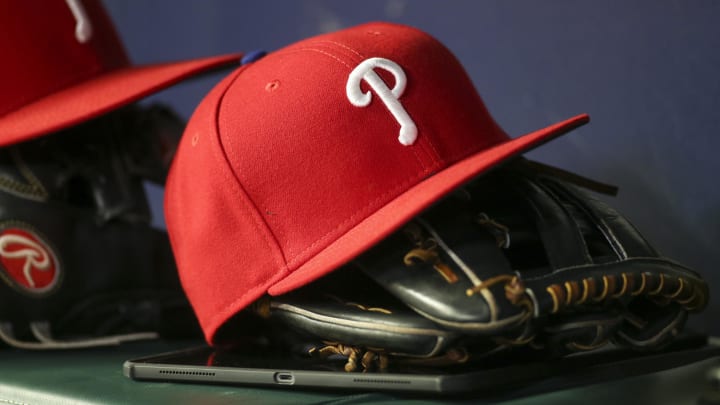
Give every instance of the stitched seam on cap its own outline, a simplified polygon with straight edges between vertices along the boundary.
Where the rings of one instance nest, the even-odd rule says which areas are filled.
[[[429,144],[430,148],[433,152],[433,156],[430,156],[435,166],[439,164],[442,166],[443,160],[434,145],[431,138],[427,136],[424,138],[426,139],[426,143]]]
[[[365,59],[363,58],[367,58],[362,54],[356,50],[348,46],[338,42],[334,41],[325,40],[323,41],[317,41],[313,43],[321,44],[325,43],[326,44],[332,44],[345,49],[353,53],[359,57]]]
[[[297,48],[292,50],[284,51],[283,54],[298,53],[305,51],[314,51],[320,53],[329,57],[337,61],[345,66],[349,69],[353,69],[353,67],[349,64],[338,57],[326,51],[316,48],[304,47],[306,48]]]
[[[225,91],[219,99],[215,111],[215,131],[217,135],[217,140],[221,155],[244,197],[243,205],[248,209],[257,215],[250,215],[252,222],[270,250],[275,250],[274,257],[275,264],[280,264],[281,273],[270,273],[276,277],[281,278],[286,276],[288,272],[286,261],[282,250],[279,243],[272,233],[271,229],[259,213],[257,208],[247,192],[244,188],[239,177],[230,163],[221,137],[219,125],[219,119],[222,102],[230,88],[245,69],[241,69],[231,83],[229,83]],[[257,291],[265,289],[272,283],[273,276],[261,280],[257,286],[248,290],[228,304],[223,305],[221,310],[217,312],[209,318],[209,323],[212,328],[216,330],[220,327],[223,322],[219,322],[219,320],[224,320],[230,315],[236,312],[237,303],[243,301],[246,297],[257,295]]]
[[[246,207],[257,215],[250,215],[252,220],[267,246],[272,250],[273,244],[276,250],[276,254],[280,260],[275,256],[274,261],[287,271],[287,263],[279,243],[268,224],[263,218],[254,202],[243,186],[241,179],[235,171],[228,157],[223,143],[219,125],[220,110],[227,92],[233,85],[244,70],[243,68],[227,87],[218,101],[215,110],[215,131],[217,135],[217,140],[222,157],[225,163],[229,169],[239,189],[244,197],[243,202]]]
[[[334,234],[340,229],[360,215],[364,214],[369,209],[380,201],[384,199],[389,195],[394,194],[400,189],[404,188],[408,185],[427,175],[426,171],[422,171],[421,173],[407,180],[390,190],[379,196],[358,210],[338,225],[297,254],[290,256],[292,257],[287,263],[288,267],[292,268],[297,261],[299,261],[306,252],[312,249],[317,245],[323,242]]]

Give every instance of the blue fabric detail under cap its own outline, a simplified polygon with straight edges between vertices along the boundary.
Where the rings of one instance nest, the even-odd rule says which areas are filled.
[[[243,65],[254,62],[260,59],[265,56],[267,52],[263,50],[257,50],[246,53],[242,58],[241,61],[241,65]]]

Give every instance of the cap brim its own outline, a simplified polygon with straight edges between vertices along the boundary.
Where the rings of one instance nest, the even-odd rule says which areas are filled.
[[[384,238],[425,209],[464,183],[508,159],[528,151],[548,141],[564,134],[588,122],[590,117],[586,114],[582,114],[548,127],[502,143],[466,158],[429,177],[403,193],[358,224],[318,254],[269,288],[268,292],[272,295],[279,295],[300,287],[330,272],[351,260]]]
[[[113,70],[35,101],[5,115],[0,118],[0,146],[21,142],[49,133],[57,131],[93,118],[154,93],[192,76],[240,61],[242,54],[229,54],[213,57],[168,63],[134,66]]]

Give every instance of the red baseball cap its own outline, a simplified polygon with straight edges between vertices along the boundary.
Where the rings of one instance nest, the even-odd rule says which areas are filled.
[[[0,146],[16,143],[59,130],[90,119],[151,94],[201,72],[238,62],[241,55],[233,54],[176,62],[138,66],[132,65],[110,19],[99,0],[53,0],[40,3],[31,1],[0,1],[0,53],[4,56],[0,67]]]
[[[371,23],[307,39],[272,53],[231,73],[208,94],[191,117],[172,165],[166,188],[165,211],[168,229],[183,285],[209,342],[216,343],[217,331],[224,323],[263,294],[278,295],[296,289],[338,268],[401,226],[405,222],[465,182],[505,160],[522,153],[589,121],[583,114],[517,138],[511,138],[494,122],[459,61],[438,41],[415,28],[385,23]]]

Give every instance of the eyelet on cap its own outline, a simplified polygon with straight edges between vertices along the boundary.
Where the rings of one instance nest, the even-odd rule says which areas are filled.
[[[275,81],[268,82],[265,87],[265,90],[268,92],[272,92],[276,90],[276,89],[280,87],[280,81],[278,80],[273,80]]]
[[[251,63],[256,61],[264,57],[267,53],[266,51],[262,50],[256,50],[248,53],[244,55],[241,59],[241,65],[243,65]]]

